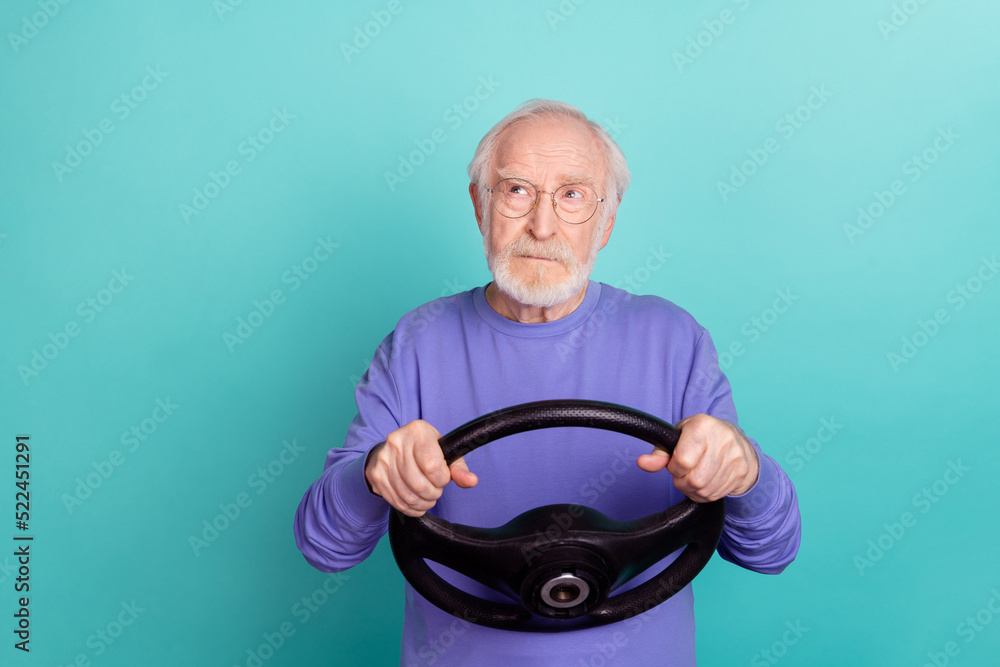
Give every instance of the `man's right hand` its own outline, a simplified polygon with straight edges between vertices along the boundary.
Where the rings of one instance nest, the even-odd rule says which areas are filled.
[[[452,481],[462,488],[471,488],[477,484],[479,478],[469,471],[463,457],[458,459],[449,467],[446,463],[438,441],[441,435],[433,426],[422,420],[415,420],[388,435],[385,442],[378,446],[369,454],[365,472],[366,479],[373,493],[382,497],[394,507],[408,516],[418,517],[434,506],[447,484]]]

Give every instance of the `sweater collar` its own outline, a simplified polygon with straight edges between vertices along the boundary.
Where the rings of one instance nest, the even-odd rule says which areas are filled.
[[[473,292],[473,300],[477,312],[487,325],[504,334],[525,338],[537,338],[564,334],[582,325],[595,310],[601,295],[601,283],[588,281],[585,297],[579,306],[567,316],[550,322],[526,324],[507,319],[494,311],[485,298],[486,286],[477,287]]]

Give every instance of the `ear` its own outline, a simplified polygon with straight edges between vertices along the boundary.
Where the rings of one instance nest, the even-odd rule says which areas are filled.
[[[469,191],[473,204],[478,227],[483,234],[483,218],[478,195],[478,188],[476,183],[470,183],[469,187]]]
[[[600,248],[598,249],[603,249],[608,243],[616,218],[618,207],[621,201],[621,197],[619,196],[615,205],[614,209],[609,216],[601,243]]]

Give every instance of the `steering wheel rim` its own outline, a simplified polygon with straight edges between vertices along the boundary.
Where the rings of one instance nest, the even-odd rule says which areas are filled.
[[[713,555],[722,532],[725,515],[724,499],[702,504],[686,499],[664,510],[633,521],[617,521],[585,506],[565,504],[548,505],[528,510],[502,526],[490,529],[454,524],[428,513],[415,518],[393,509],[388,531],[393,554],[403,575],[418,593],[441,610],[473,623],[498,629],[537,632],[556,632],[581,629],[621,621],[655,607],[685,587],[701,571]],[[460,426],[439,439],[447,464],[497,439],[532,430],[557,427],[584,427],[608,430],[630,435],[672,453],[680,432],[676,427],[647,413],[612,403],[584,400],[549,400],[522,404],[489,413]],[[433,571],[424,559],[436,561],[514,599],[520,598],[520,604],[507,604],[485,600],[454,587]],[[617,588],[683,546],[684,550],[660,573],[628,591],[611,596]],[[544,538],[557,523],[559,540]]]

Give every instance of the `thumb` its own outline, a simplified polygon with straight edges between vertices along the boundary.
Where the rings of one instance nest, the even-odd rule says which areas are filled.
[[[463,456],[451,464],[450,469],[452,479],[460,488],[470,488],[474,486],[478,483],[478,478],[474,473],[470,472]]]
[[[666,468],[670,460],[670,455],[666,452],[658,448],[656,448],[649,454],[645,454],[638,457],[637,464],[639,468],[647,472],[658,472]]]

